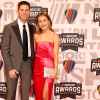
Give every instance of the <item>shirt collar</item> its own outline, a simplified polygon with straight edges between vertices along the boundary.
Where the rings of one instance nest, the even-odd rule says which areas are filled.
[[[18,24],[22,26],[24,26],[22,25],[28,26],[28,25],[27,21],[26,23],[23,23],[19,18],[18,20]]]

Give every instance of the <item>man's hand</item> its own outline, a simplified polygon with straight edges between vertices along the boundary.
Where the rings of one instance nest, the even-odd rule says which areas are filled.
[[[17,74],[19,74],[19,72],[15,69],[11,69],[9,72],[9,77],[13,79],[16,78],[17,78]]]

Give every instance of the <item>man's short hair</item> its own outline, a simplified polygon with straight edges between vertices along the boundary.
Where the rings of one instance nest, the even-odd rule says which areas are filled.
[[[18,2],[18,9],[19,9],[21,5],[27,5],[29,8],[30,10],[30,3],[26,1],[22,1]]]

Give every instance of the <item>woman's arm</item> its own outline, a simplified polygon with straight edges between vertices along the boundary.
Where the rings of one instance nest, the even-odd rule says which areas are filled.
[[[59,56],[58,58],[59,48],[60,40],[58,35],[55,33],[54,34],[54,63],[55,69],[55,73],[57,76],[58,66],[58,60]]]

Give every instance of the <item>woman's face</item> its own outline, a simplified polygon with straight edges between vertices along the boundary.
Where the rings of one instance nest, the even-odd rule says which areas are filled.
[[[38,24],[39,28],[43,31],[45,31],[49,29],[50,29],[50,22],[46,16],[42,15],[43,16],[39,16],[38,19]]]

